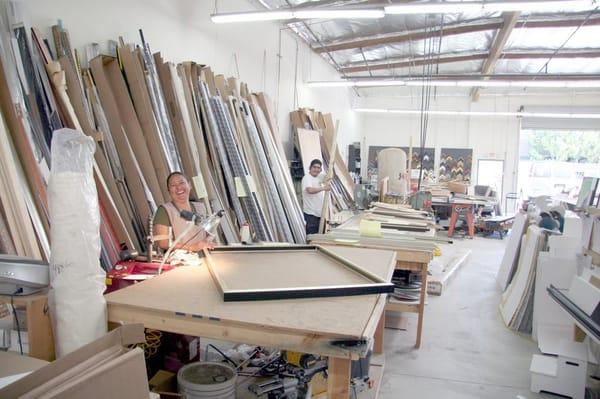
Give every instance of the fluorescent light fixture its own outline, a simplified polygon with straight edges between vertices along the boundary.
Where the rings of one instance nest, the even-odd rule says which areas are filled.
[[[285,20],[293,18],[293,13],[290,11],[280,11],[275,10],[271,11],[242,12],[232,13],[228,13],[212,14],[211,17],[212,22],[217,23],[249,22],[258,21],[266,21]]]
[[[348,80],[342,80],[338,81],[313,81],[307,82],[307,86],[310,87],[317,87],[315,88],[324,87],[351,87],[355,86],[356,81]]]
[[[510,11],[560,11],[565,10],[574,11],[590,9],[594,6],[592,0],[537,0],[521,1],[517,0],[489,1],[474,0],[476,1],[429,1],[417,3],[409,3],[389,5],[382,8],[355,8],[315,8],[272,10],[247,12],[220,13],[211,15],[212,22],[217,23],[288,20],[293,19],[373,19],[382,18],[387,14],[419,14],[442,13],[487,12]]]
[[[211,15],[212,22],[217,23],[249,22],[256,21],[269,21],[299,19],[371,19],[382,18],[386,15],[382,8],[350,8],[328,9],[308,8],[300,10],[274,10],[250,12],[220,13]]]
[[[488,11],[540,11],[563,10],[582,10],[592,8],[592,2],[588,0],[541,0],[539,1],[447,1],[441,2],[429,1],[416,4],[410,3],[390,5],[384,7],[386,14],[414,14],[447,13],[481,12]]]
[[[379,81],[378,80],[377,85],[373,85],[371,81],[367,80],[363,80],[361,81],[360,80],[354,82],[354,86],[357,87],[368,87],[375,86],[379,87],[390,86],[405,86],[407,82],[400,80],[385,80]]]
[[[479,2],[468,2],[425,2],[417,4],[410,4],[410,3],[387,6],[384,9],[386,14],[419,14],[442,13],[453,13],[472,12],[483,11],[483,3]]]
[[[585,113],[574,114],[564,113],[547,113],[525,112],[507,112],[485,111],[451,111],[429,110],[424,112],[429,115],[450,116],[467,116],[500,117],[509,117],[513,116],[518,117],[544,118],[561,119],[600,119],[600,113],[595,114]],[[421,110],[388,109],[384,108],[354,108],[353,111],[363,113],[385,113],[396,114],[419,115],[421,114]]]
[[[382,18],[386,15],[383,9],[314,9],[298,10],[293,12],[294,18],[303,19],[373,19]]]
[[[425,85],[440,87],[494,87],[517,88],[526,88],[530,87],[541,88],[600,88],[600,80],[509,80],[499,79],[477,80],[383,80],[368,80],[314,81],[307,82],[307,87],[372,87],[403,86],[420,87]]]

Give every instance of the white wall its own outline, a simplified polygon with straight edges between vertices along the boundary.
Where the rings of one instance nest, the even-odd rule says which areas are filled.
[[[430,115],[426,147],[436,147],[436,171],[438,166],[441,147],[458,148],[473,148],[472,182],[477,180],[477,159],[501,159],[505,161],[503,188],[504,194],[516,191],[517,183],[518,149],[520,126],[520,121],[517,117],[443,116]],[[432,101],[430,109],[434,110],[515,112],[522,106],[534,105],[539,106],[566,106],[575,108],[579,106],[600,106],[600,99],[599,95],[578,95],[565,92],[534,96],[501,95],[494,97],[483,97],[477,102],[472,102],[468,96],[456,97],[441,97]],[[366,165],[368,147],[372,145],[407,146],[412,135],[413,146],[419,146],[420,115],[404,115],[389,113],[361,113],[362,129],[361,141],[363,152],[362,156]],[[406,109],[419,109],[419,98],[385,98],[368,97],[357,99],[355,106],[367,108]]]
[[[160,51],[164,59],[171,62],[194,61],[210,65],[215,73],[238,77],[248,83],[250,90],[266,92],[276,104],[280,134],[290,156],[292,146],[289,119],[289,112],[299,106],[315,108],[323,112],[331,112],[335,118],[340,120],[339,147],[346,153],[348,143],[357,141],[359,124],[358,119],[352,111],[349,91],[315,91],[306,88],[303,82],[310,80],[312,75],[327,79],[338,78],[335,70],[306,46],[304,42],[287,30],[280,31],[280,26],[272,22],[259,22],[239,24],[213,24],[209,17],[214,11],[214,2],[207,0],[51,0],[22,0],[26,14],[30,17],[31,25],[39,28],[45,37],[51,40],[50,27],[60,18],[70,34],[72,47],[82,50],[85,45],[95,42],[105,49],[108,39],[117,40],[120,35],[128,42],[140,43],[137,29],[142,28],[152,51]],[[251,10],[254,4],[246,0],[219,0],[219,12]],[[278,79],[279,53],[281,63],[280,74]]]

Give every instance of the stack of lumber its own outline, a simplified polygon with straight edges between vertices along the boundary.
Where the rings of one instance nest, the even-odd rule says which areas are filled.
[[[46,41],[36,28],[28,29],[23,21],[11,20],[9,26],[0,26],[2,32],[10,32],[10,39],[0,43],[0,234],[0,252],[48,259],[47,179],[50,162],[50,141],[54,130],[65,127],[77,129],[94,138],[97,144],[94,168],[101,213],[102,265],[108,269],[118,261],[119,251],[126,249],[142,252],[146,249],[149,223],[158,205],[169,200],[166,178],[172,171],[182,171],[193,182],[193,195],[205,204],[209,212],[225,210],[219,240],[224,243],[240,242],[239,228],[249,224],[253,240],[305,243],[304,224],[270,102],[264,93],[251,93],[244,83],[216,74],[207,66],[191,62],[176,65],[164,60],[159,52],[152,53],[140,30],[140,43],[132,44],[119,40],[114,55],[97,54],[97,45],[86,49],[86,60],[71,48],[67,31],[58,25],[52,27],[53,37]]]
[[[330,243],[340,245],[366,245],[374,247],[380,247],[393,248],[399,250],[416,250],[435,251],[437,243],[448,242],[448,239],[440,239],[435,236],[435,228],[433,220],[425,216],[417,219],[413,217],[407,218],[399,216],[381,215],[367,211],[356,215],[346,222],[324,234],[309,235],[307,240],[317,243]],[[392,207],[397,207],[409,211],[411,210],[400,205],[382,204],[388,211]]]
[[[330,182],[332,205],[329,209],[331,213],[343,211],[354,207],[354,182],[338,148],[333,145],[336,133],[332,115],[309,109],[303,108],[290,113],[291,124],[294,131],[294,140],[296,149],[300,155],[305,175],[313,159],[320,159],[323,163],[324,172],[333,166],[333,177]],[[331,215],[326,219],[331,220]],[[332,156],[331,152],[336,152]]]

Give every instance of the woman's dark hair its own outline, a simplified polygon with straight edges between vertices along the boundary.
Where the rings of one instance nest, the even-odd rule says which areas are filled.
[[[166,182],[167,186],[167,188],[169,188],[169,184],[172,177],[177,176],[182,176],[185,180],[189,182],[189,180],[182,172],[178,171],[174,171],[168,175]]]
[[[311,168],[315,165],[317,165],[322,166],[322,162],[318,159],[313,159],[310,164],[310,168]]]

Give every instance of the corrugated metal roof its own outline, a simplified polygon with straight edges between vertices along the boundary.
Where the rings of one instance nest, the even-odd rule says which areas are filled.
[[[480,73],[496,36],[503,23],[503,13],[479,13],[396,15],[387,15],[382,19],[343,20],[318,20],[292,21],[287,25],[345,77],[390,76],[414,76],[423,74],[423,64],[434,63],[433,74],[463,74],[476,75]],[[577,12],[521,13],[493,70],[494,74],[600,74],[600,8]],[[362,1],[260,0],[271,9],[308,6],[329,8],[369,3]],[[423,40],[423,35],[434,38]],[[583,50],[586,54],[574,54]]]

